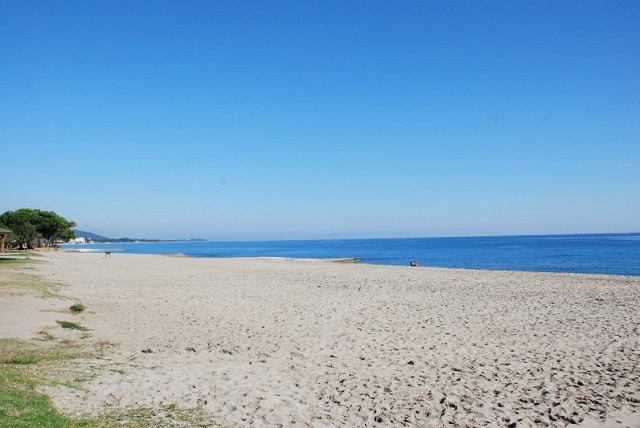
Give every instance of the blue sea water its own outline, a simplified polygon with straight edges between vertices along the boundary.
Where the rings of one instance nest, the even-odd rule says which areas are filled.
[[[322,240],[227,242],[203,241],[63,245],[63,248],[121,251],[137,254],[169,254],[180,253],[194,257],[259,257],[263,256],[293,258],[357,258],[363,263],[389,265],[408,265],[413,259],[421,266],[478,269],[630,275],[640,276],[640,233],[626,234],[558,235],[479,237]]]

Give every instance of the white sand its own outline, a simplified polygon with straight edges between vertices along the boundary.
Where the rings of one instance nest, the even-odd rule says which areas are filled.
[[[56,320],[65,321],[72,321],[72,317],[69,314],[68,307],[73,304],[65,300],[57,299],[35,297],[32,295],[12,295],[4,294],[0,296],[0,338],[7,338],[28,339],[33,338],[36,333],[40,331],[46,331],[47,329],[56,328]]]
[[[575,423],[605,420],[612,426],[640,426],[640,278],[632,277],[434,269],[268,259],[201,259],[115,254],[107,260],[100,254],[57,253],[46,254],[49,262],[38,266],[37,273],[70,286],[63,291],[89,308],[77,320],[91,329],[91,341],[116,344],[101,360],[84,363],[98,374],[84,385],[86,392],[61,387],[49,390],[57,406],[68,412],[102,412],[112,407],[177,405],[204,408],[220,426],[445,426],[564,426]]]

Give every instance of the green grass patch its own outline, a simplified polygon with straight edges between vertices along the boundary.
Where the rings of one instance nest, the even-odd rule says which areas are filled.
[[[62,328],[67,329],[77,330],[84,331],[88,331],[88,328],[85,327],[77,323],[73,322],[56,320],[56,321]]]
[[[46,395],[37,392],[34,387],[28,387],[30,381],[22,377],[19,373],[11,369],[4,370],[0,373],[0,426],[19,428],[41,427],[45,428],[84,427],[95,427],[99,425],[89,420],[72,418],[57,412],[50,400]]]
[[[98,373],[80,369],[76,358],[98,357],[118,345],[110,342],[100,341],[92,351],[69,340],[58,342],[52,334],[43,329],[39,343],[14,339],[0,339],[0,427],[25,428],[69,428],[154,427],[215,427],[210,416],[200,408],[188,409],[171,406],[156,408],[141,408],[112,411],[96,418],[78,417],[62,414],[53,406],[49,397],[38,391],[38,387],[53,386],[69,388],[80,388],[83,383]],[[0,294],[28,293],[44,297],[63,297],[56,293],[61,286],[28,273],[38,261],[0,259]],[[76,323],[65,321],[57,321],[62,328],[89,331],[86,327]],[[73,305],[69,310],[75,313]]]
[[[69,343],[61,343],[50,346],[39,346],[33,343],[14,339],[0,339],[0,427],[30,428],[34,427],[49,428],[69,428],[154,427],[214,427],[211,416],[200,408],[183,408],[173,405],[156,408],[145,407],[122,410],[114,410],[97,417],[76,417],[63,414],[57,411],[47,396],[37,391],[39,386],[59,386],[77,388],[82,379],[74,378],[79,373],[74,374],[73,363],[74,358],[90,356],[82,347]]]
[[[70,307],[71,312],[76,313],[80,313],[86,310],[85,306],[80,303],[78,303],[71,306]]]
[[[56,384],[56,380],[44,378],[45,375],[53,373],[52,363],[57,363],[77,357],[81,354],[78,347],[58,345],[52,347],[42,348],[30,343],[14,339],[0,339],[0,426],[21,428],[34,427],[95,427],[100,426],[94,420],[75,418],[61,414],[53,407],[49,398],[35,389],[39,386]]]
[[[23,259],[6,257],[0,256],[0,266],[13,266],[23,264],[28,262],[28,260]]]
[[[6,372],[0,375],[0,426],[13,427],[53,427],[92,426],[80,421],[75,421],[57,412],[53,407],[48,397],[33,390],[29,389],[19,389],[10,381],[11,373]]]

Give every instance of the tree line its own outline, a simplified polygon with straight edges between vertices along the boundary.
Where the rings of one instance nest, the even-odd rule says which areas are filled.
[[[9,229],[12,233],[7,235],[9,246],[16,248],[32,248],[35,241],[39,247],[41,242],[48,247],[54,246],[58,240],[66,240],[75,238],[74,231],[70,228],[77,226],[75,222],[66,220],[65,218],[52,211],[45,211],[37,209],[32,209],[25,208],[13,211],[6,211],[0,215],[0,228]]]

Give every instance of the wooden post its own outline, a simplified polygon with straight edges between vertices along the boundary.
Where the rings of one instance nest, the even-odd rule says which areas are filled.
[[[1,235],[2,239],[1,237],[0,253],[4,254],[5,252],[5,235],[4,233]]]

